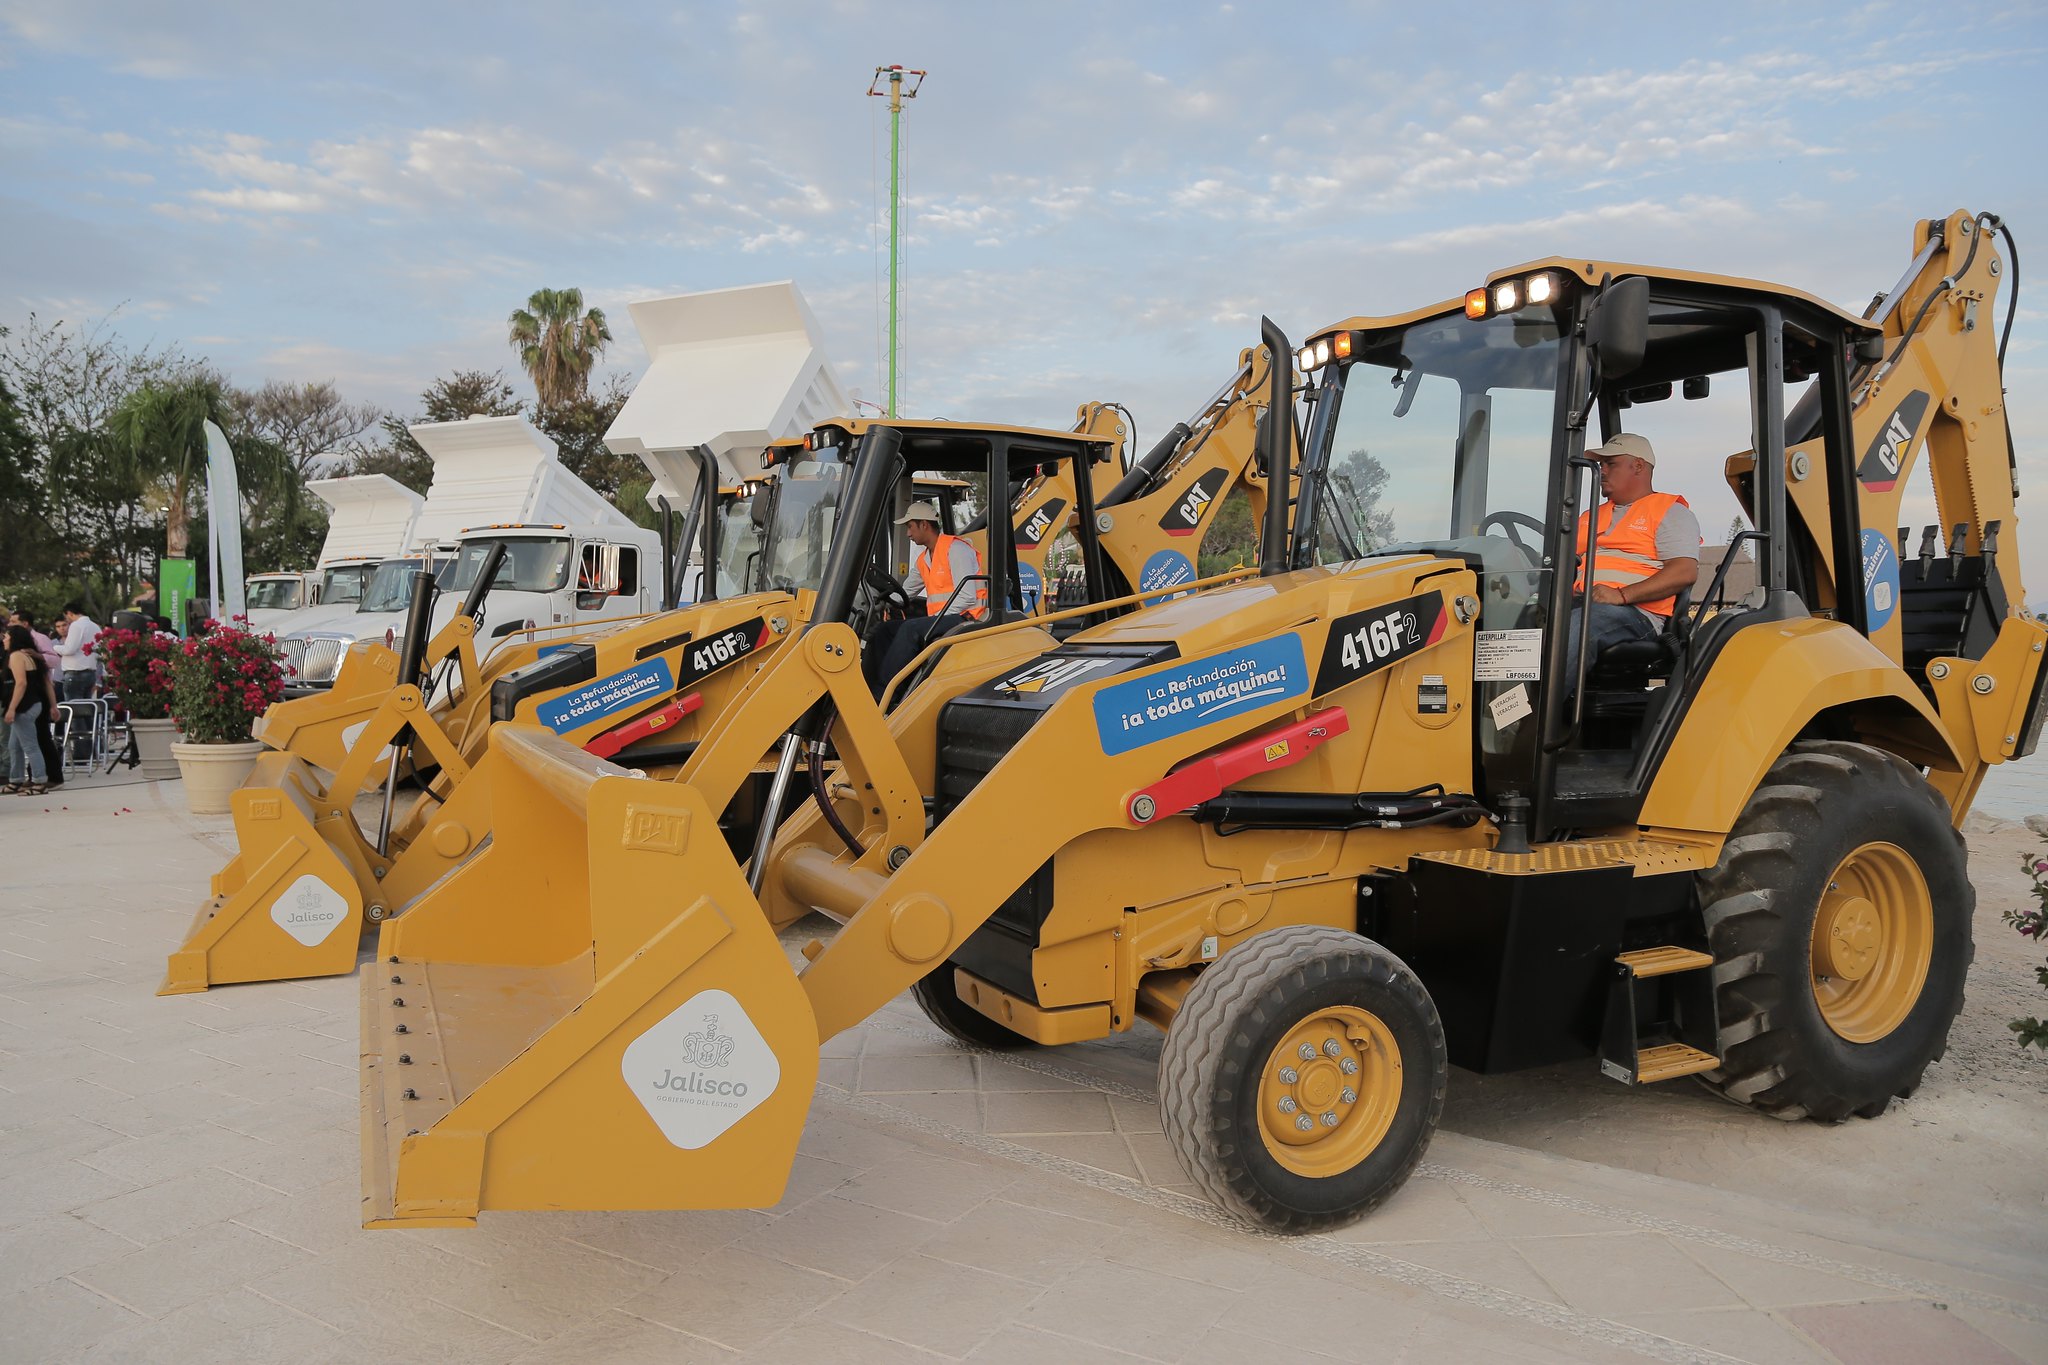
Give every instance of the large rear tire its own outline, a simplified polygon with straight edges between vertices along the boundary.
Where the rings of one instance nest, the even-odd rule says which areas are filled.
[[[1396,956],[1358,934],[1316,926],[1289,926],[1258,934],[1204,970],[1188,993],[1162,1048],[1159,1091],[1165,1132],[1190,1180],[1218,1205],[1277,1232],[1310,1233],[1356,1221],[1384,1201],[1411,1175],[1437,1126],[1447,1086],[1447,1052],[1441,1022],[1424,986]]]
[[[1881,750],[1851,742],[1798,744],[1772,766],[1733,829],[1717,866],[1701,877],[1700,898],[1714,965],[1722,1065],[1699,1079],[1721,1095],[1780,1118],[1839,1121],[1853,1115],[1872,1117],[1917,1088],[1928,1065],[1942,1056],[1974,951],[1971,930],[1974,902],[1964,842],[1950,821],[1948,807],[1914,767]]]

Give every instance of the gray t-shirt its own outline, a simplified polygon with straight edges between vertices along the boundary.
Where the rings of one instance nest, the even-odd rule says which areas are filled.
[[[1665,563],[1677,558],[1699,559],[1703,542],[1698,521],[1691,509],[1683,503],[1673,503],[1667,510],[1658,526],[1655,541],[1657,559]],[[1621,521],[1633,504],[1616,505],[1606,524],[1612,525]],[[1645,617],[1661,630],[1668,618],[1638,607]]]

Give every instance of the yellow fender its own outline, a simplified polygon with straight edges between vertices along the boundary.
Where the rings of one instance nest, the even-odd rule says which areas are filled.
[[[1644,826],[1726,835],[1769,768],[1814,717],[1834,707],[1855,707],[1859,739],[1939,771],[1961,771],[1966,765],[1947,726],[1906,674],[1865,637],[1838,621],[1809,618],[1753,625],[1737,632],[1720,652],[1653,781],[1638,820]]]

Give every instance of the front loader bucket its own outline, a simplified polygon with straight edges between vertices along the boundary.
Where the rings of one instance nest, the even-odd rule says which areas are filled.
[[[230,797],[239,852],[212,878],[210,898],[201,906],[178,949],[171,954],[159,996],[200,992],[212,985],[341,974],[354,969],[363,919],[362,885],[370,870],[356,867],[356,841],[330,836],[340,834],[312,802],[321,780],[307,762],[275,750],[261,755],[249,780]]]
[[[367,1227],[471,1225],[483,1209],[682,1209],[768,1206],[781,1198],[816,1081],[818,1036],[809,1001],[719,832],[716,813],[690,784],[646,780],[585,753],[540,726],[510,722],[495,726],[476,780],[490,785],[492,840],[381,931],[378,960],[362,977],[363,1224]]]

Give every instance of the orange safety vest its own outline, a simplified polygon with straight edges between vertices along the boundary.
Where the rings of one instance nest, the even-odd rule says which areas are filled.
[[[1674,503],[1690,507],[1685,498],[1677,494],[1650,492],[1633,503],[1617,525],[1614,520],[1614,504],[1610,501],[1601,504],[1602,519],[1593,570],[1593,583],[1621,588],[1652,577],[1664,566],[1656,551],[1656,535],[1664,517]],[[1656,615],[1670,617],[1676,595],[1629,604]],[[1580,516],[1577,533],[1577,551],[1582,560],[1588,543],[1590,512]],[[1574,583],[1576,589],[1584,586],[1583,572]]]
[[[955,586],[950,563],[950,550],[957,537],[941,533],[930,550],[922,551],[916,566],[924,587],[928,615],[939,615],[952,594]],[[977,621],[984,615],[987,596],[986,583],[978,584],[973,595],[976,606],[967,607],[964,614]],[[978,553],[975,564],[980,567]]]

